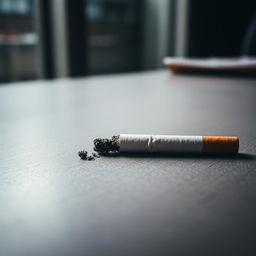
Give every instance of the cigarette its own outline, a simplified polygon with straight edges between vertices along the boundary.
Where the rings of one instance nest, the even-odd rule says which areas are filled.
[[[188,136],[166,135],[148,135],[126,134],[119,134],[121,135],[114,136],[110,139],[94,139],[94,150],[101,154],[115,152],[137,152],[160,153],[238,153],[239,147],[239,137],[223,136]]]

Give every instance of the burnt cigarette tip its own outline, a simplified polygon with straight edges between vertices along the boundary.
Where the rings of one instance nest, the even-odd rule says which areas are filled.
[[[118,138],[118,136],[114,136],[110,139],[102,138],[98,138],[94,139],[94,150],[100,154],[115,153],[119,151]]]

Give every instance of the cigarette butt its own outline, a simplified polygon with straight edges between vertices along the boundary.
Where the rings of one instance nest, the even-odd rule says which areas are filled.
[[[118,138],[119,148],[119,152],[154,152],[187,153],[237,153],[239,148],[239,137],[215,136],[187,136],[165,135],[143,135],[121,134]]]
[[[239,139],[238,137],[234,137],[208,136],[203,136],[203,152],[210,153],[233,153],[237,153],[239,149]]]
[[[94,140],[94,150],[100,153],[123,152],[146,152],[155,153],[159,152],[168,153],[237,153],[239,149],[239,137],[215,136],[190,136],[168,135],[149,135],[127,134],[119,134],[121,135],[111,137],[113,139],[103,139],[99,138]]]

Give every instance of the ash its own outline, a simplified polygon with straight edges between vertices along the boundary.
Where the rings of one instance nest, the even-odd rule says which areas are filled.
[[[79,150],[78,155],[81,159],[82,160],[86,160],[91,161],[95,160],[95,159],[100,157],[99,154],[93,152],[91,156],[90,154],[88,157],[88,152],[83,150],[84,151],[80,151]]]
[[[78,156],[83,160],[92,161],[101,156],[99,155],[105,155],[114,153],[118,153],[119,151],[118,137],[116,136],[114,136],[110,139],[106,139],[98,138],[94,139],[94,151],[98,152],[96,153],[94,152],[90,155],[88,155],[88,152],[84,150],[78,152]]]

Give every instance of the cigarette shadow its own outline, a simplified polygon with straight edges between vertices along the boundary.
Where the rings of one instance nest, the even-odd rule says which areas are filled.
[[[220,159],[233,160],[231,159],[238,160],[256,160],[256,155],[252,154],[241,153],[235,154],[212,154],[188,153],[171,153],[173,154],[167,153],[117,153],[111,153],[109,154],[103,154],[100,156],[105,157],[111,157],[115,158],[117,157],[138,158],[153,158],[164,159],[168,158],[177,159]]]

